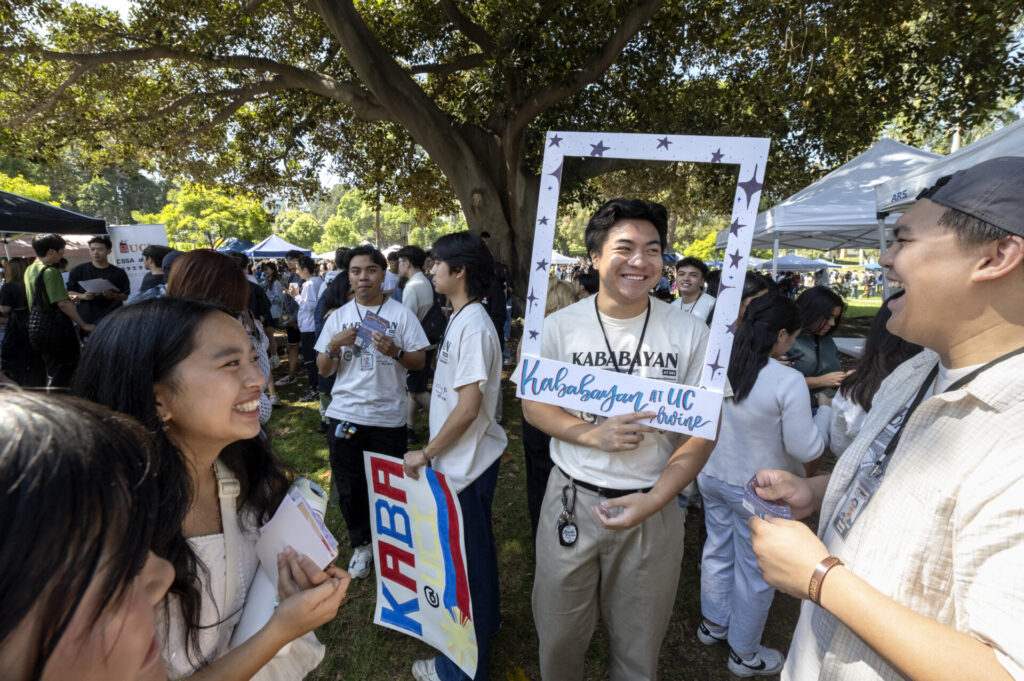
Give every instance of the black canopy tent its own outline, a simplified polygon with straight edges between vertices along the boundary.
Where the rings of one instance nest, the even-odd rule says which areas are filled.
[[[4,191],[0,191],[0,237],[5,247],[11,235],[44,233],[67,234],[104,234],[108,231],[105,219],[91,217]]]

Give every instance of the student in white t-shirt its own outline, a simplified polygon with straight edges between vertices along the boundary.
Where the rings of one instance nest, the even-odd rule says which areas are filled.
[[[413,312],[421,323],[434,304],[434,287],[422,271],[427,255],[422,249],[414,245],[404,247],[397,252],[399,273],[406,282],[403,291],[402,303]],[[408,444],[414,444],[419,441],[414,428],[416,415],[421,407],[429,413],[430,395],[427,385],[431,377],[435,349],[431,347],[426,350],[425,366],[419,371],[409,371],[407,378],[407,388],[408,394],[406,420]]]
[[[467,231],[441,237],[434,246],[434,284],[438,292],[447,295],[453,310],[445,335],[440,343],[430,405],[430,437],[423,449],[405,453],[405,473],[415,478],[426,464],[444,474],[457,492],[462,513],[467,569],[478,650],[477,679],[487,680],[490,640],[500,627],[500,612],[497,558],[491,520],[491,512],[500,458],[508,439],[495,418],[496,406],[500,397],[502,354],[496,330],[481,301],[488,291],[494,271],[492,256],[479,236]],[[412,674],[419,681],[453,681],[469,678],[444,655],[413,663]]]
[[[540,668],[543,679],[583,679],[584,656],[600,612],[609,632],[609,670],[612,679],[654,679],[678,584],[683,544],[682,519],[674,501],[678,492],[696,476],[711,452],[715,436],[714,425],[692,436],[657,430],[646,423],[655,413],[643,412],[606,418],[523,399],[524,418],[551,437],[552,470],[542,506],[537,537],[533,611],[540,643]],[[660,280],[667,235],[667,212],[662,205],[640,200],[615,199],[602,206],[590,219],[585,234],[587,249],[600,278],[599,293],[552,314],[543,325],[541,352],[547,358],[670,382],[699,385],[709,331],[701,320],[647,294]],[[575,531],[563,532],[571,522]]]
[[[686,257],[675,264],[675,281],[679,297],[676,303],[681,309],[695,316],[702,321],[707,324],[715,305],[716,300],[714,296],[704,290],[705,284],[709,271],[704,262],[694,257]]]
[[[416,316],[401,304],[385,296],[381,288],[387,264],[383,255],[371,246],[361,246],[349,252],[348,277],[356,298],[333,312],[327,319],[316,344],[317,364],[321,377],[335,376],[331,401],[326,410],[331,467],[340,497],[340,508],[346,521],[353,553],[348,569],[353,578],[367,577],[372,565],[371,530],[363,453],[367,450],[401,459],[406,449],[405,413],[406,409],[405,388],[407,371],[422,368],[428,343]],[[387,331],[373,331],[371,343],[356,338],[366,316],[383,318]]]

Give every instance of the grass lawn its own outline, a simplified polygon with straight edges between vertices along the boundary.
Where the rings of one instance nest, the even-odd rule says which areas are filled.
[[[880,296],[869,298],[846,299],[847,308],[843,314],[840,324],[833,335],[840,337],[865,337],[875,316],[881,307],[882,300]]]
[[[526,500],[521,427],[521,409],[510,384],[504,383],[504,424],[509,437],[508,450],[503,454],[493,511],[499,562],[502,615],[502,627],[492,646],[490,678],[512,681],[539,680],[536,637],[530,603],[534,567],[533,550]],[[316,632],[328,649],[324,662],[309,678],[319,681],[411,679],[410,667],[413,660],[433,656],[435,651],[423,643],[372,623],[375,604],[375,583],[372,577],[354,582],[336,619]],[[659,677],[666,680],[733,681],[726,667],[728,646],[704,647],[694,635],[700,618],[699,594],[698,541],[701,516],[692,510],[686,524],[685,551],[675,610],[661,653]],[[330,483],[330,468],[325,436],[315,433],[319,420],[315,404],[295,401],[306,388],[303,380],[279,390],[285,405],[277,410],[268,425],[277,452],[296,474],[307,476],[327,488]],[[778,594],[769,617],[763,644],[787,651],[798,613],[798,600]],[[585,679],[607,679],[607,639],[600,624],[587,654]],[[343,547],[338,563],[345,567],[350,556],[344,520],[335,506],[328,508],[327,523]],[[425,430],[425,417],[421,414],[420,430]]]

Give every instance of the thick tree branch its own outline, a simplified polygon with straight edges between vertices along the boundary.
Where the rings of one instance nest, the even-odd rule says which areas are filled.
[[[441,0],[441,5],[446,14],[460,32],[479,46],[485,55],[491,55],[495,50],[496,46],[492,37],[478,24],[474,22],[457,7],[456,0]]]
[[[638,0],[625,16],[615,32],[568,83],[551,83],[527,98],[506,129],[506,137],[519,135],[531,121],[550,107],[582,90],[588,85],[600,78],[615,61],[625,46],[662,6],[664,0]]]
[[[68,78],[59,85],[51,95],[51,96],[30,110],[12,120],[10,124],[13,127],[17,127],[23,124],[36,115],[50,109],[56,105],[63,93],[89,71],[92,67],[87,65],[79,64],[72,71]]]
[[[419,64],[410,66],[408,70],[411,74],[425,73],[434,74],[441,76],[446,76],[459,71],[479,68],[485,65],[487,60],[486,54],[478,53],[474,53],[453,59],[450,63],[439,63]]]
[[[73,62],[83,66],[93,67],[109,64],[121,64],[166,59],[203,65],[207,67],[262,71],[276,74],[281,77],[289,89],[305,89],[349,106],[358,117],[367,120],[393,120],[387,110],[381,106],[374,96],[361,87],[340,81],[330,76],[266,58],[244,55],[221,56],[200,54],[176,49],[165,46],[156,46],[97,53],[74,53],[40,49],[30,50],[9,46],[0,46],[0,54],[27,54],[50,60]]]

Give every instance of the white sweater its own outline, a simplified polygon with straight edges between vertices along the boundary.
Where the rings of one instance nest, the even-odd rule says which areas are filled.
[[[813,418],[805,378],[796,370],[769,358],[748,395],[738,404],[729,396],[723,402],[722,422],[717,444],[702,472],[727,484],[742,487],[761,469],[782,469],[804,477],[803,463],[819,457],[826,445],[831,411],[828,407],[820,407]]]

